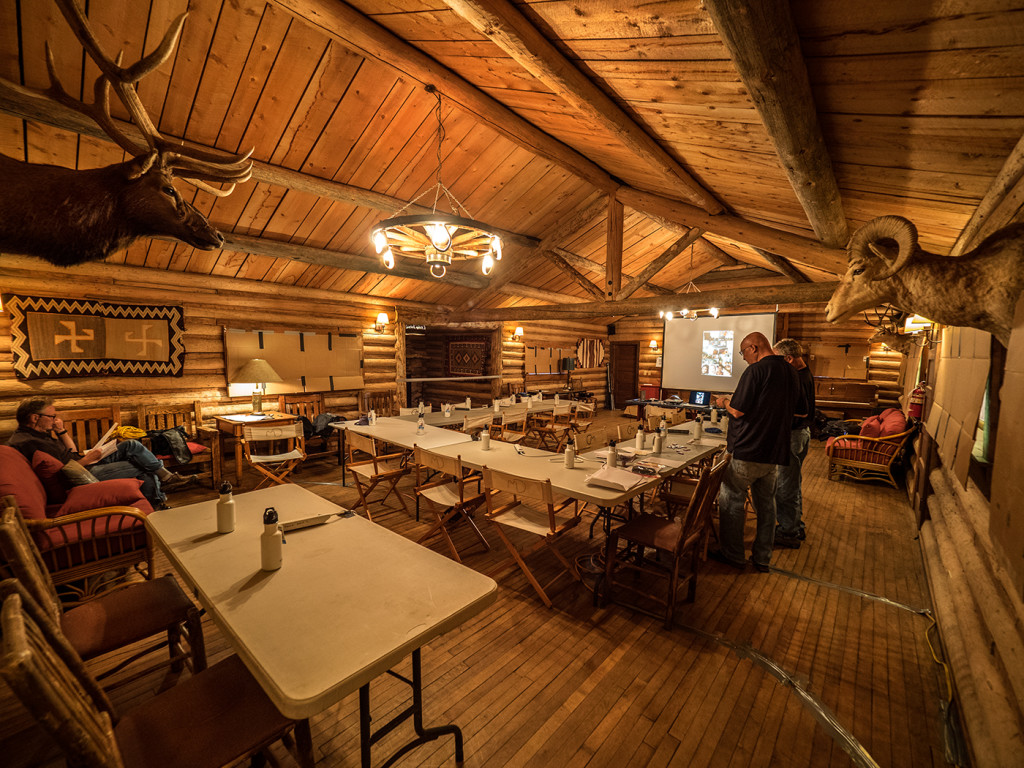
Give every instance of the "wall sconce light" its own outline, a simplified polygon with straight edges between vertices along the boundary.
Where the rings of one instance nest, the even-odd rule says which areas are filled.
[[[657,351],[658,347],[658,343],[657,340],[652,339],[649,344],[649,348],[654,351]]]
[[[907,316],[904,327],[904,333],[913,333],[925,330],[930,330],[933,322],[919,315],[916,314]]]
[[[524,332],[522,326],[517,326],[514,331],[512,336],[512,340],[517,341],[523,340]]]
[[[387,324],[389,323],[389,318],[386,312],[380,312],[377,316],[375,324],[375,329],[377,333],[383,333]]]

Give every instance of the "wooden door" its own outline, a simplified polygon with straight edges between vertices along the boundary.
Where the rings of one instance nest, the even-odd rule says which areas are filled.
[[[611,348],[611,380],[610,391],[612,398],[612,407],[619,409],[625,408],[625,401],[638,397],[638,368],[639,350],[637,344],[625,343],[612,343]]]

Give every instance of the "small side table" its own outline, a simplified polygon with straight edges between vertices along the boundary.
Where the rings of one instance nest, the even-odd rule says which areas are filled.
[[[215,417],[217,428],[224,435],[231,436],[234,450],[236,489],[241,487],[243,471],[242,450],[242,439],[244,427],[248,424],[266,425],[271,424],[286,424],[296,421],[296,416],[277,412],[266,412],[263,419],[255,420],[244,419],[239,421],[232,415]],[[222,463],[226,454],[222,449],[221,454]],[[222,465],[221,470],[222,477],[226,474]]]

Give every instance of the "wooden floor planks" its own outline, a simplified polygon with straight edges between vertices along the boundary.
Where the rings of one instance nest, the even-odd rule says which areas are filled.
[[[929,602],[912,516],[902,493],[879,485],[827,481],[821,444],[813,443],[805,468],[804,495],[808,540],[800,550],[776,549],[772,565],[822,583],[794,578],[783,573],[739,573],[713,562],[703,565],[695,603],[681,606],[674,631],[665,631],[659,621],[618,606],[595,608],[588,585],[561,580],[552,589],[553,609],[545,609],[517,568],[499,573],[499,599],[489,610],[427,646],[423,656],[427,725],[455,721],[466,736],[467,766],[710,767],[784,766],[790,768],[849,765],[851,760],[796,694],[742,651],[746,647],[766,656],[815,696],[881,765],[897,768],[942,765],[939,670],[931,659],[925,637],[927,617],[828,586],[834,584],[890,598],[914,608],[928,608]],[[314,745],[320,767],[350,766],[358,764],[357,702],[354,694],[312,721]],[[53,751],[4,688],[0,690],[0,747],[11,767],[57,765]],[[466,565],[486,573],[500,567],[508,554],[485,524],[492,550],[483,552],[464,529],[454,531]],[[311,483],[338,480],[338,469],[328,462],[305,467],[298,479],[329,499],[351,507],[356,500],[352,487]],[[370,687],[375,720],[379,722],[405,707],[407,686],[384,675]],[[452,765],[453,739],[444,737],[405,756],[401,766]],[[374,516],[377,522],[415,540],[427,529],[427,519],[417,523],[396,504]],[[115,693],[117,704],[123,707],[171,682],[156,675]],[[571,558],[599,550],[604,536],[587,537],[587,526],[577,528],[564,552]],[[403,726],[373,749],[378,762],[407,738],[412,726]],[[207,619],[208,646],[213,661],[231,652],[225,640]],[[543,551],[531,560],[542,582],[557,573],[558,565]],[[195,488],[172,498],[177,505],[203,495]],[[445,543],[437,536],[427,545],[447,555]],[[284,765],[292,764],[280,745],[273,750]]]

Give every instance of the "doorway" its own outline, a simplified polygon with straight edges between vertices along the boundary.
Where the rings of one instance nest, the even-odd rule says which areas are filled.
[[[611,343],[611,383],[609,388],[611,396],[611,408],[620,409],[625,408],[625,401],[638,397],[638,385],[639,373],[638,369],[639,351],[638,345],[634,343],[615,342]]]

